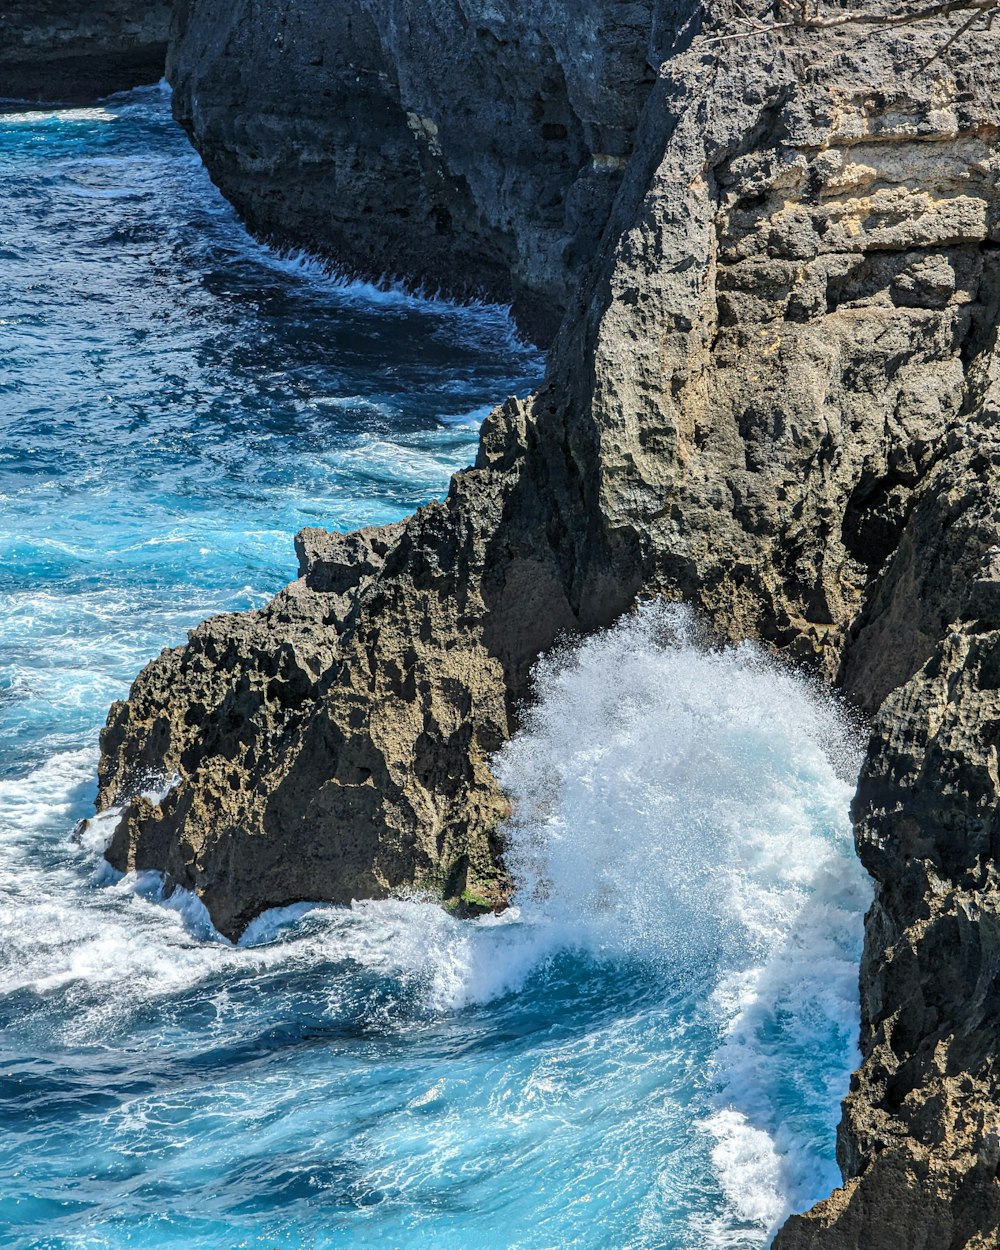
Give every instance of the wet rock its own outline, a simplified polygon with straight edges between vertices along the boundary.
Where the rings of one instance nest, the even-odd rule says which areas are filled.
[[[985,1247],[997,1245],[1000,1215],[998,1114],[1000,1087],[997,1040],[1000,1035],[1000,905],[997,747],[1000,728],[1000,602],[993,590],[1000,522],[1000,444],[991,345],[984,393],[975,396],[974,415],[944,440],[941,459],[923,485],[858,641],[889,652],[896,632],[901,644],[893,660],[912,672],[884,701],[877,714],[853,809],[859,854],[876,881],[876,898],[866,922],[866,947],[861,973],[863,1065],[851,1083],[838,1138],[838,1156],[847,1184],[810,1213],[791,1220],[775,1243],[776,1250],[866,1250],[870,1247]]]

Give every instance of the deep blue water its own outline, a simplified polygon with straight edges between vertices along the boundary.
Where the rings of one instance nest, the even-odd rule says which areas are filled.
[[[190,899],[161,904],[155,876],[111,882],[100,867],[101,824],[74,843],[73,823],[91,811],[98,727],[144,662],[207,614],[257,605],[294,574],[293,533],[305,524],[344,528],[406,516],[474,455],[475,426],[492,403],[535,386],[543,364],[496,308],[460,308],[335,281],[310,262],[282,260],[248,240],[171,120],[165,94],[155,89],[94,110],[0,115],[0,1239],[2,1247],[30,1248],[534,1250],[764,1247],[774,1223],[834,1185],[833,1128],[855,1054],[855,979],[868,887],[851,853],[846,811],[854,749],[837,709],[751,650],[707,655],[688,638],[684,616],[653,611],[541,671],[537,712],[496,766],[517,802],[511,856],[523,885],[518,908],[499,920],[459,923],[429,904],[403,901],[266,916],[237,948],[215,937]]]

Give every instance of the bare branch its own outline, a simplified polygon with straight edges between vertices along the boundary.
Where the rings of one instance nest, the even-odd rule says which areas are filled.
[[[997,0],[941,0],[937,3],[908,9],[900,13],[880,14],[848,10],[829,17],[822,16],[819,11],[809,14],[807,5],[795,3],[791,0],[779,0],[780,7],[791,11],[793,15],[788,23],[810,29],[826,29],[850,24],[884,26],[904,25],[958,12],[973,13],[972,20],[1000,6]]]
[[[898,27],[958,13],[970,15],[934,55],[920,67],[924,68],[940,57],[980,19],[985,19],[989,30],[1000,9],[1000,0],[938,0],[934,3],[911,7],[896,13],[881,14],[854,10],[841,11],[831,16],[824,16],[821,10],[821,0],[777,0],[776,9],[789,15],[783,20],[764,21],[761,17],[750,17],[736,0],[740,15],[734,20],[744,28],[711,38],[712,43],[753,37],[791,28],[820,30],[854,25],[879,28]]]
[[[976,12],[952,34],[942,47],[939,49],[921,65],[921,69],[925,69],[936,60],[943,56],[952,45],[977,21],[984,15],[980,12]]]

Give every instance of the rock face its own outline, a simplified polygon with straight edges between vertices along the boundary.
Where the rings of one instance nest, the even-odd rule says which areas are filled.
[[[309,531],[300,538],[301,577],[262,612],[210,621],[144,671],[104,732],[100,801],[106,806],[142,792],[151,774],[179,778],[163,802],[129,801],[108,856],[119,867],[166,867],[178,883],[198,890],[225,931],[236,934],[257,910],[304,896],[338,899],[418,884],[450,897],[501,898],[506,887],[495,834],[506,804],[488,768],[489,755],[511,731],[533,657],[561,633],[605,626],[642,592],[692,600],[725,636],[759,638],[838,682],[875,719],[854,808],[859,850],[876,883],[861,977],[864,1061],[848,1095],[838,1145],[845,1186],[778,1234],[778,1250],[934,1250],[996,1247],[1000,1225],[999,1006],[1000,507],[998,36],[934,60],[956,21],[943,18],[889,30],[789,30],[753,41],[719,39],[733,24],[707,12],[701,35],[652,40],[670,54],[648,100],[590,278],[569,306],[543,390],[528,403],[508,402],[485,423],[477,466],[454,478],[448,497],[401,525],[342,538]]]
[[[75,103],[91,101],[121,90],[159,81],[163,77],[173,5],[172,0],[78,0],[70,5],[64,0],[5,0],[0,16],[0,99]]]
[[[256,232],[286,245],[307,247],[366,277],[401,276],[458,295],[480,294],[513,305],[522,324],[539,339],[551,337],[582,264],[593,253],[629,156],[640,111],[655,76],[650,64],[653,0],[539,0],[527,7],[519,0],[269,0],[180,0],[179,34],[169,66],[176,115],[192,136],[212,175]]]
[[[1000,734],[1000,471],[995,343],[988,341],[970,380],[967,415],[944,434],[933,469],[919,493],[877,595],[869,630],[877,631],[887,652],[898,635],[904,657],[918,637],[922,662],[884,702],[877,715],[853,810],[859,853],[876,882],[876,899],[869,914],[861,977],[863,1066],[852,1081],[838,1137],[838,1156],[847,1184],[806,1216],[793,1218],[775,1242],[776,1250],[964,1247],[987,1250],[1000,1240],[1000,1072],[998,1066],[1000,959],[1000,909],[997,745]],[[928,642],[934,624],[940,637]]]

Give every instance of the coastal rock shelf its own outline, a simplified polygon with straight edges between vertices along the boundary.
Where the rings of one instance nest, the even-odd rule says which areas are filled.
[[[206,622],[184,647],[156,659],[112,712],[102,745],[101,806],[126,805],[108,856],[118,869],[159,868],[203,898],[220,928],[235,936],[261,910],[306,896],[342,900],[417,884],[457,903],[495,904],[508,889],[496,831],[508,808],[489,761],[514,729],[534,658],[562,634],[606,627],[642,594],[689,600],[725,638],[756,638],[837,683],[874,721],[854,810],[860,855],[877,882],[862,973],[863,1063],[848,1097],[838,1145],[845,1187],[777,1235],[779,1250],[994,1247],[1000,1222],[997,1029],[997,727],[1000,704],[1000,447],[997,443],[1000,36],[979,30],[941,57],[956,20],[940,18],[891,29],[783,30],[766,39],[736,39],[724,5],[700,14],[638,4],[351,4],[246,6],[189,0],[170,59],[177,111],[221,187],[260,233],[315,247],[369,272],[407,272],[430,286],[514,297],[526,324],[549,328],[566,308],[544,386],[529,403],[510,401],[486,420],[477,464],[406,523],[345,538],[308,532],[300,538],[301,577],[260,612]],[[151,775],[179,780],[157,804],[141,796]],[[648,58],[665,62],[651,87]]]
[[[159,81],[163,77],[174,0],[80,0],[69,6],[62,0],[6,0],[0,15],[0,99],[79,103],[88,102],[118,91]]]

